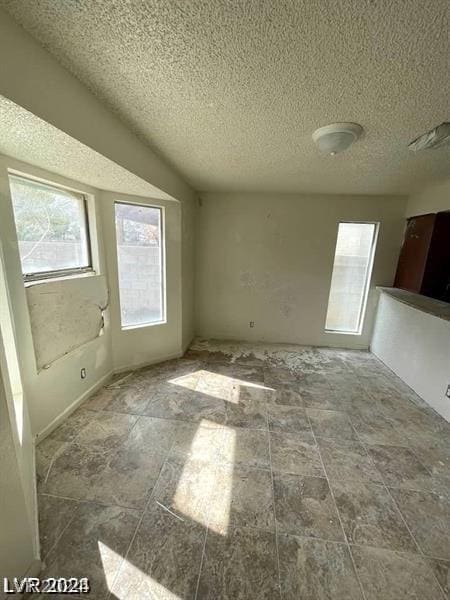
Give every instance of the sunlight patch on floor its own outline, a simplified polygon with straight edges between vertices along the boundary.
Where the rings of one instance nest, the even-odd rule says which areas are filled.
[[[112,598],[117,598],[117,600],[125,600],[130,597],[153,598],[160,600],[182,600],[179,596],[175,594],[144,573],[134,565],[100,541],[98,541],[98,546],[107,585],[110,592],[112,592]],[[121,564],[119,575],[116,578],[117,566]]]
[[[230,398],[230,402],[234,404],[239,404],[244,398],[248,398],[251,394],[256,395],[259,389],[262,397],[265,393],[269,394],[275,392],[274,388],[268,387],[262,384],[257,384],[251,383],[246,381],[234,380],[234,384]]]
[[[168,383],[182,387],[205,395],[209,397],[224,400],[228,402],[239,403],[239,394],[236,395],[235,390],[241,387],[273,391],[273,388],[268,387],[263,384],[235,378],[215,372],[204,370],[200,370],[193,373],[168,380]]]
[[[218,426],[204,419],[197,429],[191,444],[191,450],[182,470],[171,505],[175,511],[205,526],[209,526],[214,532],[226,535],[228,529],[232,496],[232,480],[236,441],[236,432],[231,428]],[[231,466],[222,469],[224,463]]]
[[[232,379],[226,376],[220,374],[203,371],[198,381],[196,391],[208,397],[227,401],[232,388]]]
[[[167,380],[167,383],[179,386],[189,390],[195,391],[198,382],[199,372],[195,372],[190,374],[177,377]]]

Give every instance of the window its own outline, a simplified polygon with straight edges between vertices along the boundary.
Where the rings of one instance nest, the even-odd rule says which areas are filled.
[[[86,203],[84,196],[74,192],[17,176],[10,176],[9,180],[23,276],[25,280],[39,279],[88,271],[92,269]]]
[[[378,227],[378,223],[339,223],[338,234],[332,276],[325,330],[331,332],[357,334],[361,333],[374,256]]]
[[[165,319],[164,297],[162,214],[162,209],[149,206],[115,202],[115,220],[116,230],[121,321],[122,327],[134,327],[160,322]]]

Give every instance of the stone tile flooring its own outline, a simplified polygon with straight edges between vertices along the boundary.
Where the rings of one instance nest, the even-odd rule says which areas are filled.
[[[45,563],[44,577],[89,577],[92,589],[89,598],[252,600],[431,600],[449,598],[450,548],[450,471],[449,426],[369,352],[205,342],[194,344],[185,357],[120,376],[85,403],[36,448],[42,553]]]

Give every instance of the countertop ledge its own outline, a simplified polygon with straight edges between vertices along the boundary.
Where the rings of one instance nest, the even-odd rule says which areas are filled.
[[[377,288],[380,292],[384,293],[405,304],[423,312],[427,313],[447,321],[450,321],[450,304],[445,302],[411,292],[402,289],[396,288],[378,286]]]

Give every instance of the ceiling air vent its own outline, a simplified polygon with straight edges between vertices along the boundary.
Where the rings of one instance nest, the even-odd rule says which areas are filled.
[[[409,149],[415,152],[427,149],[436,149],[441,147],[450,145],[450,122],[445,122],[420,136],[408,145]]]

